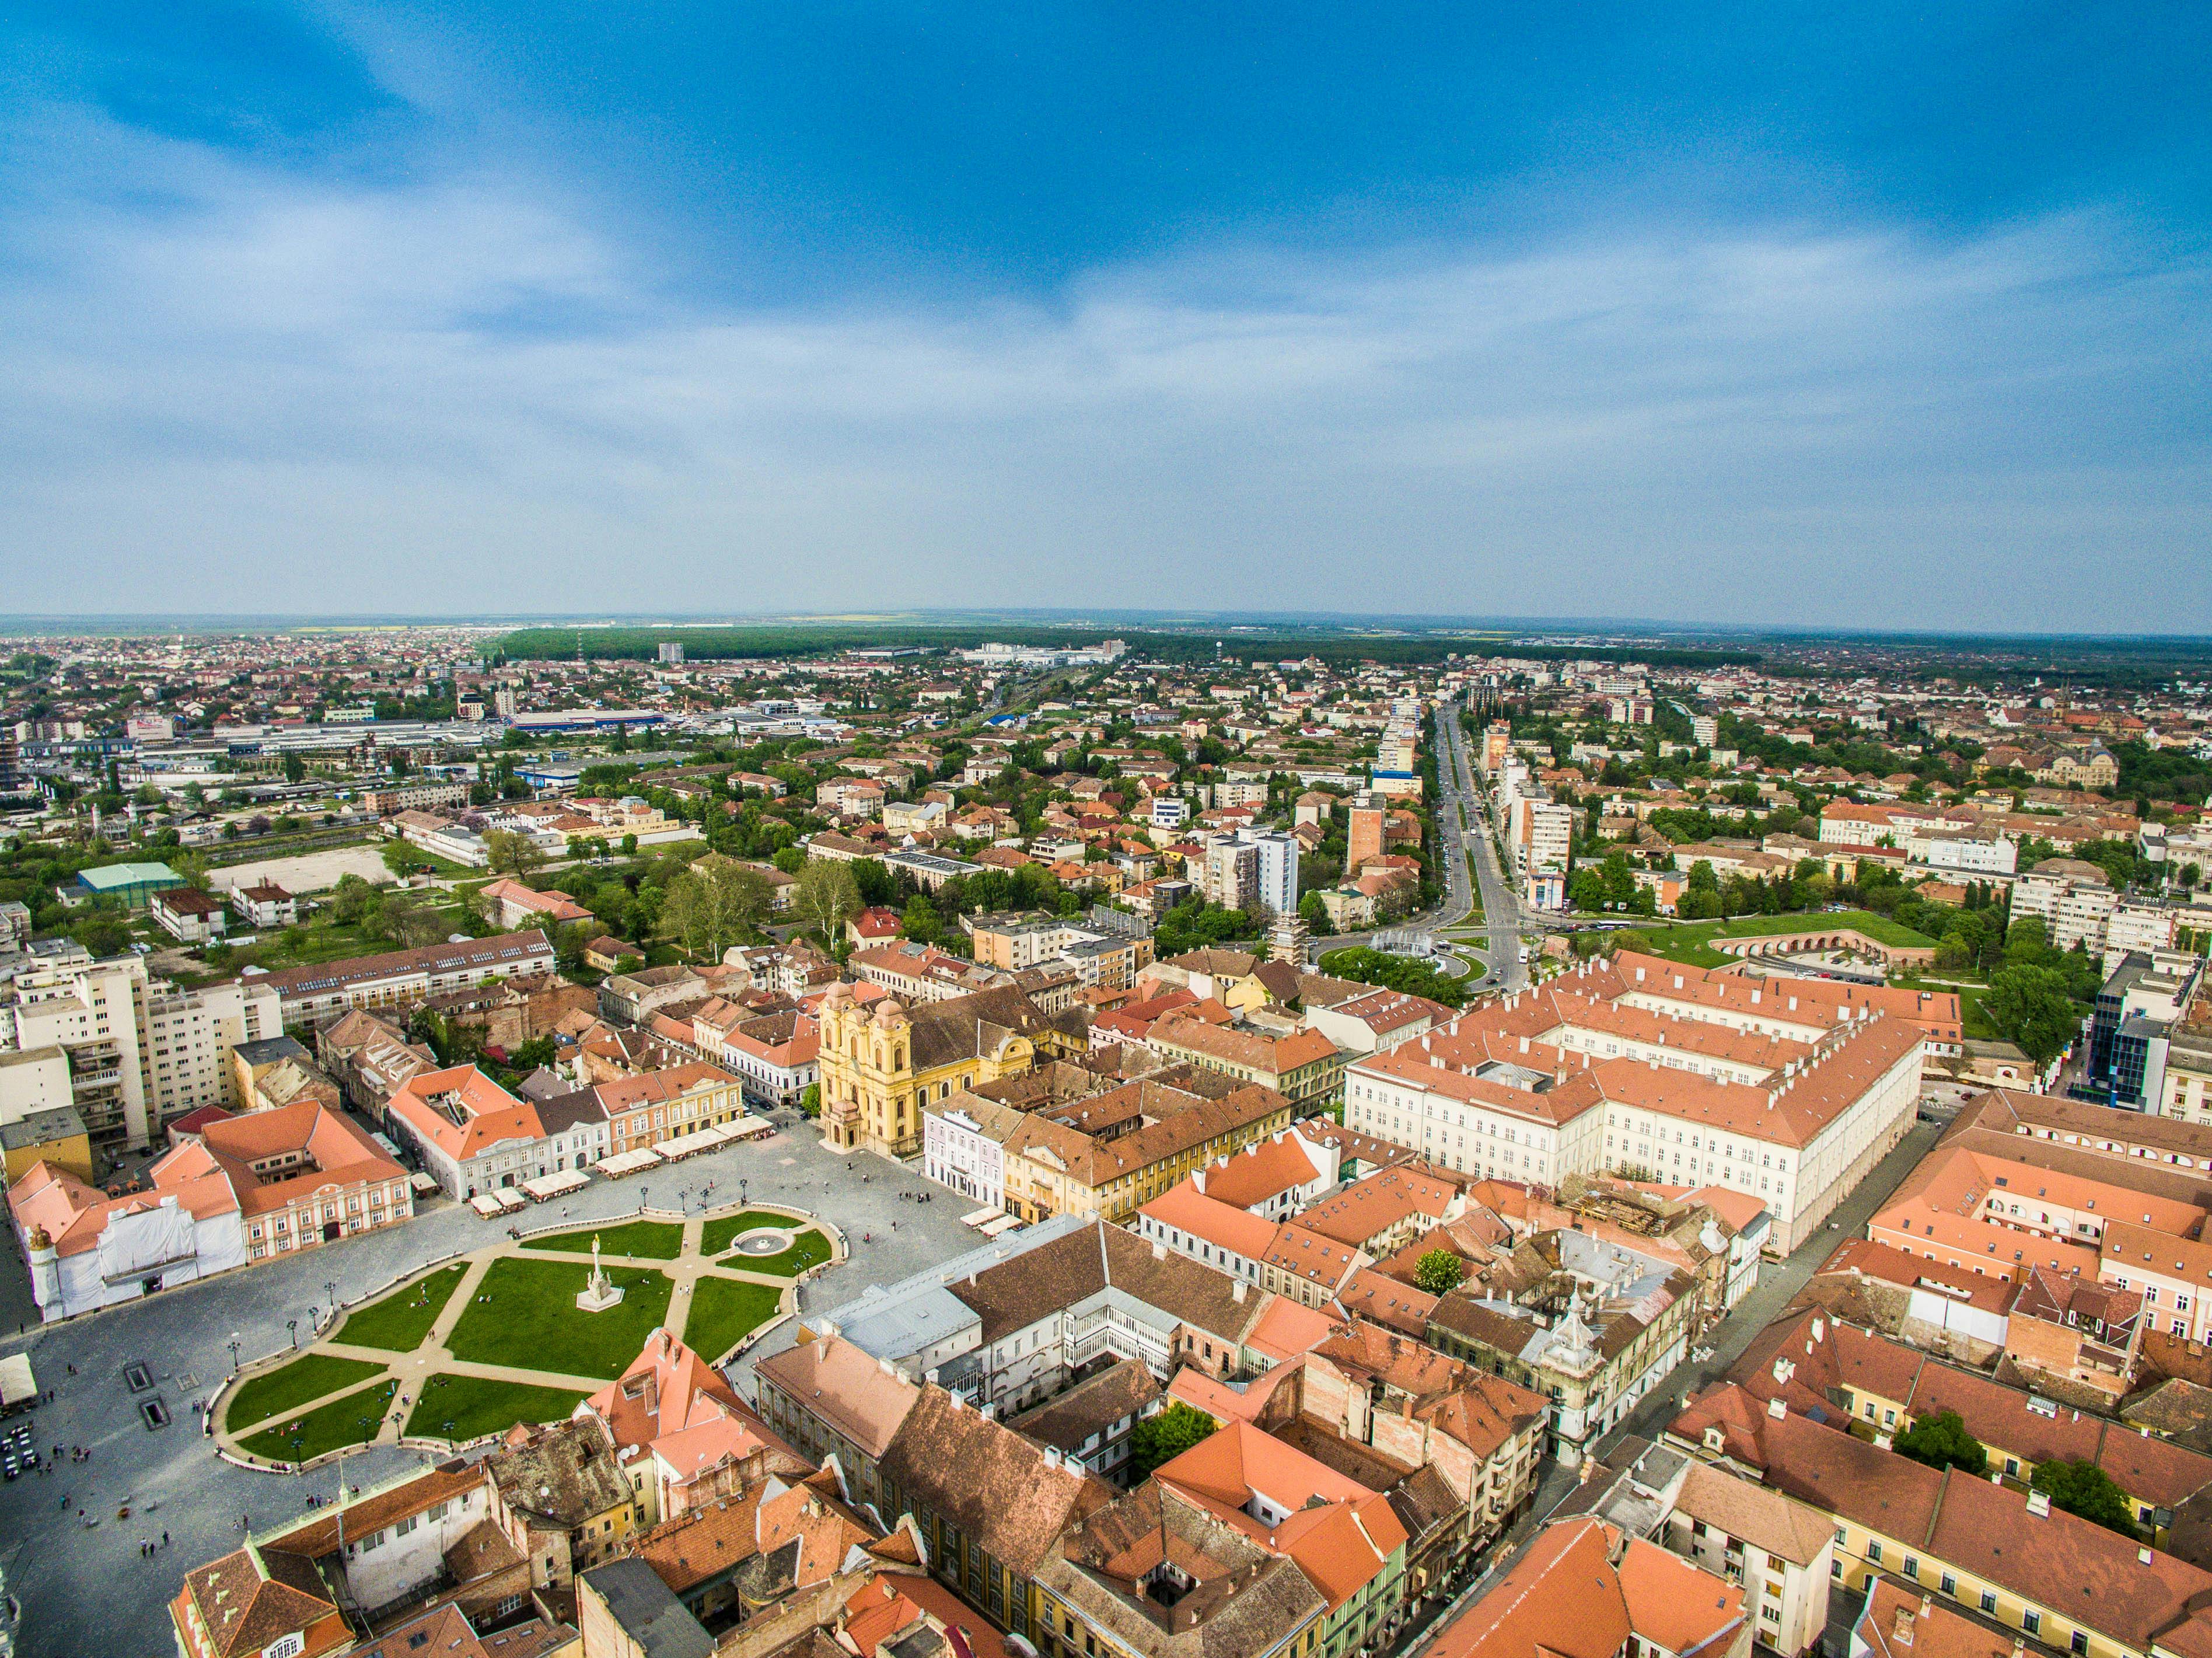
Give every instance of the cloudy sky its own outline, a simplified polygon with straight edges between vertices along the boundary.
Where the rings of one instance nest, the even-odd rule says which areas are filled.
[[[0,23],[0,612],[739,612],[967,605],[1303,608],[1893,627],[2212,631],[2212,7],[1973,3],[1215,5],[574,3],[24,3]]]

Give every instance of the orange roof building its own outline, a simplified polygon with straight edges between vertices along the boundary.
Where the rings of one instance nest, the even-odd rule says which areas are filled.
[[[1407,1533],[1386,1497],[1244,1421],[1235,1421],[1156,1470],[1152,1478],[1168,1490],[1204,1509],[1272,1552],[1293,1559],[1334,1612],[1378,1579],[1403,1568]]]
[[[239,1265],[299,1251],[412,1217],[412,1196],[404,1171],[343,1116],[313,1100],[204,1123],[147,1170],[147,1189],[111,1197],[51,1163],[36,1162],[9,1192],[10,1208],[30,1261],[34,1296],[46,1320],[91,1311]]]
[[[1616,1658],[1632,1650],[1650,1658],[1689,1658],[1749,1651],[1752,1633],[1742,1615],[1742,1590],[1684,1558],[1594,1518],[1580,1517],[1550,1525],[1508,1573],[1435,1637],[1428,1649],[1436,1658]]]
[[[599,1418],[614,1441],[617,1462],[653,1521],[667,1521],[726,1500],[771,1474],[787,1480],[805,1476],[813,1466],[777,1436],[757,1413],[743,1401],[710,1361],[663,1329],[656,1329],[622,1376],[582,1402],[577,1413]]]
[[[1691,1189],[1712,1186],[1755,1199],[1776,1216],[1776,1246],[1790,1249],[1819,1225],[1871,1160],[1895,1143],[1914,1120],[1923,1060],[1947,1015],[1923,1007],[1917,993],[1702,970],[1624,951],[1609,961],[1592,961],[1532,990],[1490,997],[1466,1009],[1443,1028],[1355,1062],[1346,1075],[1346,1127],[1413,1149],[1447,1171],[1554,1188],[1570,1176],[1607,1173]]]

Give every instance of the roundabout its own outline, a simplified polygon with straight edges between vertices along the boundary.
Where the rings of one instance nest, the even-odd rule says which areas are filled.
[[[794,1308],[799,1279],[845,1257],[844,1238],[832,1223],[799,1210],[753,1204],[688,1217],[643,1215],[594,1228],[550,1227],[538,1234],[501,1240],[415,1273],[372,1298],[345,1308],[307,1344],[234,1375],[210,1408],[219,1454],[243,1466],[290,1472],[367,1443],[404,1444],[449,1449],[501,1433],[517,1423],[564,1419],[580,1401],[622,1374],[656,1328],[666,1327],[696,1351],[721,1363]]]

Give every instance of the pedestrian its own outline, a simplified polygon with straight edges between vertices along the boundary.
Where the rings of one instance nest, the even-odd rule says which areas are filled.
[[[166,1549],[170,1544],[170,1538],[166,1527],[161,1533],[161,1546]]]

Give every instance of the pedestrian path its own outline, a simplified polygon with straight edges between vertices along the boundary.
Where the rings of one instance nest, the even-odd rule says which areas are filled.
[[[273,1466],[245,1448],[245,1442],[281,1429],[363,1388],[394,1383],[392,1402],[369,1444],[398,1444],[404,1436],[409,1414],[433,1378],[441,1375],[590,1394],[607,1386],[608,1377],[458,1357],[449,1345],[455,1329],[481,1297],[488,1274],[501,1260],[518,1259],[548,1265],[575,1265],[590,1259],[589,1252],[529,1248],[530,1237],[501,1239],[464,1255],[466,1269],[418,1345],[404,1352],[348,1342],[338,1318],[325,1326],[333,1332],[295,1351],[283,1352],[237,1378],[216,1402],[217,1443],[228,1455],[257,1466]],[[778,1309],[787,1314],[796,1304],[797,1276],[765,1272],[734,1263],[743,1257],[704,1255],[704,1233],[710,1221],[750,1207],[740,1201],[715,1214],[683,1216],[678,1252],[672,1259],[601,1253],[599,1260],[605,1269],[661,1275],[672,1288],[662,1325],[674,1332],[685,1331],[699,1283],[713,1277],[778,1291]],[[221,1420],[240,1381],[276,1372],[311,1353],[379,1365],[386,1374],[367,1381],[359,1376],[234,1431]],[[841,1230],[816,1216],[794,1213],[792,1231],[815,1230],[830,1242],[832,1263],[845,1258]],[[379,1301],[407,1292],[403,1283],[371,1298]]]

